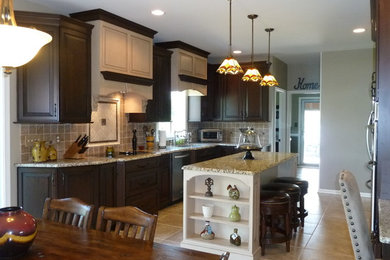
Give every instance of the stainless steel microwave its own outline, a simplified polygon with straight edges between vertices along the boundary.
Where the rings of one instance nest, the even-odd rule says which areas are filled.
[[[223,138],[222,130],[218,129],[202,129],[198,131],[199,137],[199,141],[202,142],[222,142]]]

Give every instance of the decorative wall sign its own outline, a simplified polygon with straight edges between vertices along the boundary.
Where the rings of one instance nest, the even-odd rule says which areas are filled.
[[[294,85],[294,89],[297,90],[319,90],[320,88],[320,87],[319,83],[306,83],[304,82],[305,78],[298,77],[298,84]]]

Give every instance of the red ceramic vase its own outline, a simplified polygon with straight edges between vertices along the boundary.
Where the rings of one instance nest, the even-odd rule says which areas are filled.
[[[37,227],[35,219],[29,214],[21,209],[21,207],[7,207],[5,208],[0,208],[0,259],[8,259],[20,256],[26,253],[32,243],[37,233]]]

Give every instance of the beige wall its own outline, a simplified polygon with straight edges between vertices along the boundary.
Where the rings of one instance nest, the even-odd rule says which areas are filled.
[[[338,183],[338,173],[344,169],[352,172],[356,177],[361,192],[369,192],[364,184],[370,177],[369,171],[366,166],[369,160],[366,149],[365,136],[366,126],[370,108],[369,88],[373,69],[373,53],[372,49],[357,50],[328,52],[322,53],[321,66],[321,137],[320,160],[320,189],[327,190],[339,190]]]
[[[287,90],[287,64],[282,61],[276,57],[274,55],[271,59],[272,64],[270,70],[271,72],[275,77],[279,84],[279,87],[285,90]]]

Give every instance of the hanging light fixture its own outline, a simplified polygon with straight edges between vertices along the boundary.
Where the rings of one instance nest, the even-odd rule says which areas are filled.
[[[228,0],[229,2],[229,55],[222,63],[217,70],[218,73],[223,74],[232,74],[234,75],[238,73],[243,73],[243,71],[238,62],[233,58],[232,53],[232,30],[231,11],[231,4],[232,0]]]
[[[14,15],[13,0],[0,0],[0,66],[4,68],[4,73],[11,74],[11,69],[25,64],[31,60],[45,44],[49,43],[53,39],[50,35],[41,31],[24,27],[17,26]]]
[[[277,81],[274,76],[270,73],[270,68],[272,63],[270,61],[270,34],[273,30],[274,32],[274,28],[266,28],[265,31],[268,32],[269,35],[268,40],[268,52],[267,67],[268,71],[264,76],[260,84],[262,86],[267,86],[271,87],[275,86],[279,86],[278,82]]]
[[[256,67],[255,69],[254,62],[254,19],[255,19],[259,16],[255,14],[250,14],[252,15],[248,15],[248,18],[252,20],[252,40],[251,59],[251,66],[252,67],[248,68],[246,72],[242,78],[243,81],[249,81],[256,82],[262,80],[262,77],[260,73]]]

